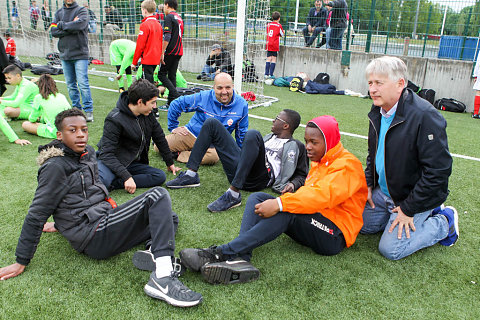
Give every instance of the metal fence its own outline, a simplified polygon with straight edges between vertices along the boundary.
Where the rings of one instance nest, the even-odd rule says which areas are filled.
[[[480,0],[345,0],[348,6],[349,18],[349,25],[344,34],[342,45],[343,50],[421,57],[430,57],[463,60],[474,60],[478,54],[480,21]],[[237,0],[179,0],[179,11],[184,19],[186,27],[185,34],[186,38],[224,37],[226,41],[234,41]],[[314,0],[270,0],[270,10],[259,12],[258,22],[269,18],[268,12],[278,11],[281,15],[281,22],[286,32],[282,43],[287,46],[305,46],[302,30],[310,8],[314,7]],[[113,5],[118,9],[125,25],[121,33],[136,34],[141,18],[139,6],[141,1],[125,0],[86,0],[97,16],[100,36],[102,36],[105,17],[105,6]],[[2,29],[12,29],[22,19],[28,21],[28,12],[29,0],[17,0],[15,5],[13,0],[1,0],[7,9],[2,15]],[[248,20],[247,31],[256,33],[253,41],[265,42],[264,31],[256,27],[257,18]],[[45,5],[50,8],[50,16],[63,4],[63,0],[36,0],[39,6]],[[18,7],[20,15],[16,22],[13,16],[14,6]],[[319,35],[316,44],[321,44]],[[321,0],[322,4],[329,1]],[[164,1],[157,0],[157,4]]]
[[[478,54],[479,42],[480,14],[480,0],[346,0],[350,17],[351,28],[345,31],[342,49],[345,50],[420,57],[430,57],[463,60],[474,60]],[[310,8],[314,6],[314,1],[295,0],[270,0],[271,11],[279,11],[282,17],[281,22],[286,30],[286,35],[283,41],[286,46],[301,46],[305,45],[302,32]],[[318,38],[316,44],[322,44]]]

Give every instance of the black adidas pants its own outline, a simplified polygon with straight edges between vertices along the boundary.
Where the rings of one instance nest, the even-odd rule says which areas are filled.
[[[174,256],[175,236],[178,224],[178,216],[171,210],[171,200],[168,191],[160,187],[155,187],[144,193],[110,211],[101,221],[98,226],[92,239],[85,249],[84,253],[94,259],[105,259],[130,249],[135,246],[149,239],[152,239],[151,250],[155,258],[162,256]]]

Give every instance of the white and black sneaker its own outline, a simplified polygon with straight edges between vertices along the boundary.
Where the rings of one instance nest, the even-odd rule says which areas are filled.
[[[237,259],[213,263],[208,263],[201,267],[201,272],[206,282],[213,284],[228,284],[243,283],[257,280],[260,275],[260,271],[249,262],[241,258],[235,258]]]
[[[151,272],[149,282],[145,285],[144,290],[147,295],[153,298],[163,300],[169,304],[179,307],[188,307],[195,306],[202,302],[202,295],[189,289],[178,279],[178,275],[176,272],[172,272],[170,276],[159,278],[156,277],[155,272]]]
[[[132,259],[132,263],[133,261],[134,266],[141,270],[150,271],[156,271],[156,264],[153,255],[150,250],[139,250],[134,253]],[[186,267],[182,263],[180,258],[171,256],[172,262],[173,271],[177,272],[178,276],[182,276],[186,271]]]

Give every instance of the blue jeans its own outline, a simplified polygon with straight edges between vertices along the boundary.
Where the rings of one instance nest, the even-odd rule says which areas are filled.
[[[344,32],[346,28],[338,27],[334,27],[336,28],[330,28],[331,30],[329,36],[329,43],[327,40],[328,46],[331,49],[338,50],[342,50],[342,39]]]
[[[330,40],[332,28],[328,27],[326,30],[325,36],[326,38],[326,49],[330,49],[331,48],[330,45]]]
[[[398,226],[390,233],[388,230],[397,216],[397,213],[393,213],[392,210],[395,206],[392,199],[383,193],[378,186],[372,192],[372,199],[376,208],[372,208],[367,202],[363,214],[363,218],[364,224],[360,232],[363,234],[374,234],[379,232],[383,232],[379,245],[379,250],[382,255],[391,260],[399,260],[423,248],[431,246],[448,236],[449,226],[445,216],[438,214],[432,215],[432,210],[425,211],[414,215],[414,223],[416,231],[410,231],[410,238],[406,238],[405,231],[403,231],[401,240],[397,238]]]
[[[321,213],[311,214],[294,214],[287,212],[280,212],[269,218],[263,218],[255,213],[255,205],[269,199],[274,199],[274,197],[266,193],[257,192],[253,194],[248,198],[242,220],[239,236],[227,244],[219,246],[223,253],[229,259],[239,256],[249,262],[253,251],[252,250],[275,239],[283,233],[287,235],[295,241],[305,246],[309,247],[318,254],[327,255],[335,255],[342,251],[346,244],[343,234],[334,223],[321,215]]]
[[[313,43],[317,37],[324,29],[325,28],[319,27],[315,27],[314,31],[313,31],[311,36],[309,36],[308,27],[307,25],[306,27],[302,29],[305,41],[305,44],[309,46],[313,44]]]
[[[137,162],[134,162],[127,167],[127,171],[131,174],[133,178],[137,188],[149,188],[162,185],[166,179],[166,175],[161,169],[155,168],[145,164]],[[116,189],[120,189],[124,188],[124,181],[120,178],[115,175],[101,160],[97,160],[98,166],[99,176],[102,182],[109,190]]]
[[[96,25],[97,27],[96,21],[92,20],[91,19],[88,23],[88,32],[91,33],[96,33]]]
[[[204,74],[209,77],[213,80],[216,74],[215,73],[217,69],[216,68],[209,65],[205,64],[202,70],[202,74]]]
[[[69,96],[72,102],[72,106],[77,108],[82,109],[80,101],[80,94],[84,105],[83,110],[86,112],[93,112],[93,103],[92,99],[89,85],[88,72],[88,66],[89,62],[86,58],[85,60],[61,60],[65,78],[67,85]]]

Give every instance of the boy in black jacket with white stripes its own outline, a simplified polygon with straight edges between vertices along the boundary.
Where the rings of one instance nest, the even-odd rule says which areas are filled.
[[[16,251],[16,263],[0,269],[0,280],[5,280],[21,274],[32,259],[37,247],[45,224],[45,230],[58,230],[70,243],[74,249],[95,259],[105,259],[127,250],[151,238],[150,250],[136,252],[133,260],[136,267],[152,271],[149,282],[144,287],[146,294],[176,306],[185,307],[197,305],[203,300],[201,295],[189,289],[178,280],[178,272],[173,270],[172,260],[175,244],[175,234],[178,224],[178,217],[171,209],[171,201],[168,192],[160,187],[154,188],[120,206],[110,198],[107,190],[98,177],[98,170],[94,149],[88,145],[88,129],[85,116],[79,109],[69,109],[58,114],[55,123],[58,130],[57,139],[45,146],[39,147],[39,159],[38,184],[33,201],[25,218]],[[45,221],[51,216],[55,219],[54,227]]]

